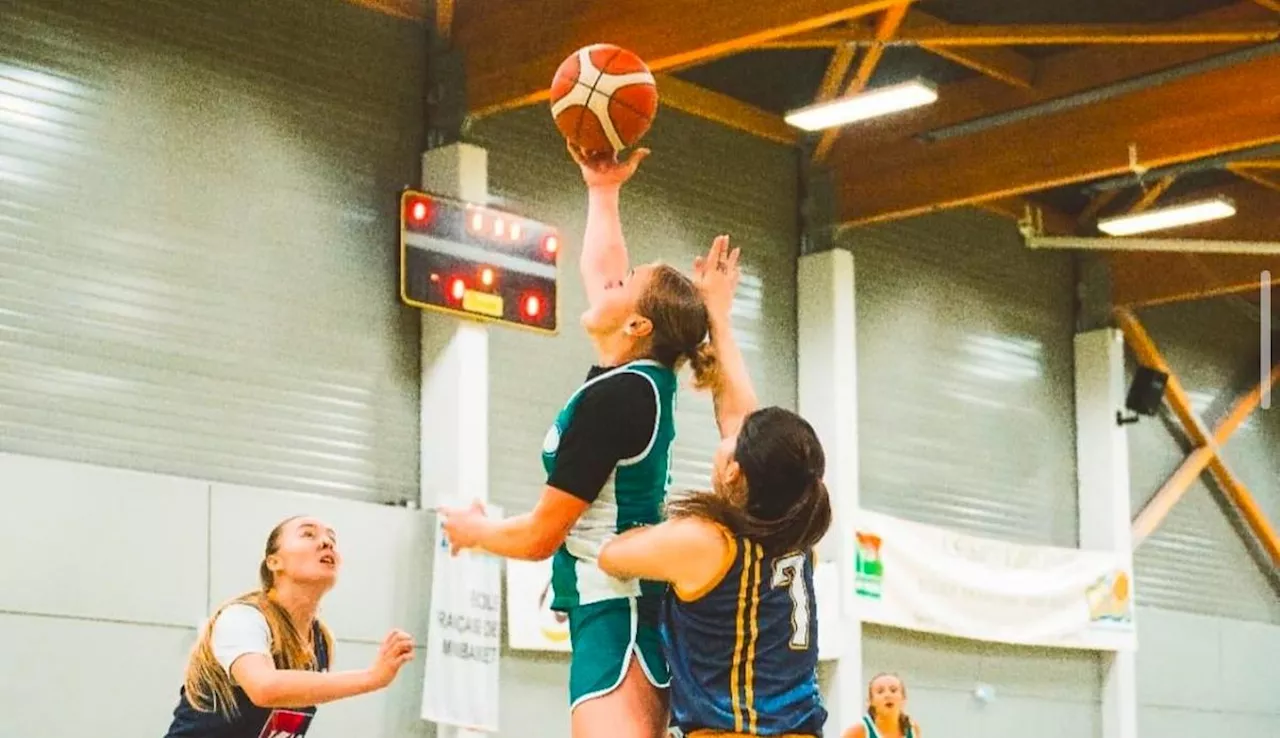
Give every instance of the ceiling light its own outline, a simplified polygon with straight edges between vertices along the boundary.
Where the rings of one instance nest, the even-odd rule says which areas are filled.
[[[1121,215],[1098,220],[1097,226],[1100,231],[1112,236],[1124,236],[1211,221],[1233,216],[1236,212],[1233,202],[1226,197],[1219,196],[1150,210],[1134,214]]]
[[[785,119],[788,124],[809,131],[815,131],[869,119],[933,103],[938,97],[936,87],[924,79],[915,79],[907,82],[880,88],[855,95],[812,105],[787,113]]]

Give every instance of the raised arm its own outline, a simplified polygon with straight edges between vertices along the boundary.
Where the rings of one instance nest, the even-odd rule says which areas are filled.
[[[614,155],[588,157],[571,145],[570,153],[579,165],[588,190],[588,210],[580,261],[580,270],[589,304],[595,306],[606,289],[621,283],[630,269],[629,258],[621,225],[619,204],[621,187],[634,173],[639,164],[648,154],[648,149],[639,149],[625,161],[619,161]]]
[[[728,235],[722,235],[715,239],[706,257],[697,257],[694,266],[694,280],[702,294],[709,313],[710,339],[719,367],[719,377],[712,389],[717,422],[722,438],[736,437],[746,417],[758,407],[758,401],[742,353],[734,337],[731,318],[732,303],[739,277],[738,261],[740,249],[730,248]]]

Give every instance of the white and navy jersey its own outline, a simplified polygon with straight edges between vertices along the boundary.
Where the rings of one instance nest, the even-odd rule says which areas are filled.
[[[255,706],[241,687],[235,685],[234,691],[238,708],[230,719],[220,710],[206,712],[195,709],[186,698],[185,688],[180,689],[179,698],[166,738],[305,738],[316,711],[316,706],[288,709],[272,709]],[[263,615],[252,605],[241,603],[227,606],[213,623],[213,648],[220,665],[228,671],[236,658],[247,653],[270,653],[270,634]],[[313,625],[312,637],[318,671],[327,671],[331,662],[323,627],[316,621]]]

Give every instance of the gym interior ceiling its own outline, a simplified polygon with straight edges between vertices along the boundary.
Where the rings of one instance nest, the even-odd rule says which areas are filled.
[[[1159,233],[1155,237],[1253,243],[1280,240],[1280,0],[810,0],[787,2],[772,0],[349,0],[432,26],[465,60],[468,109],[476,117],[545,101],[551,72],[574,48],[606,40],[631,48],[648,61],[657,76],[663,104],[799,148],[818,171],[831,173],[835,223],[844,228],[970,205],[1022,220],[1032,210],[1043,235],[1098,238],[1097,219],[1220,194],[1233,200],[1235,217]],[[1213,295],[1255,295],[1264,269],[1280,284],[1280,257],[1274,253],[1215,254],[1107,249],[1115,305],[1137,307]],[[809,104],[920,77],[937,85],[938,101],[931,106],[814,135],[786,124],[783,113]]]

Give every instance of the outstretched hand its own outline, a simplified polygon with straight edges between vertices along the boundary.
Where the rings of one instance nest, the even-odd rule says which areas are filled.
[[[574,160],[580,167],[584,181],[589,188],[614,188],[619,187],[633,176],[639,165],[651,152],[646,148],[636,149],[626,160],[620,160],[616,152],[601,154],[588,154],[574,144],[568,142],[567,147]]]
[[[722,235],[715,238],[706,256],[695,257],[693,269],[693,281],[699,290],[709,313],[713,319],[728,319],[740,274],[738,263],[740,248],[730,248],[730,240],[728,235]]]
[[[443,519],[443,527],[453,555],[466,548],[476,547],[480,542],[485,526],[488,522],[483,504],[474,500],[470,505],[464,508],[454,508],[442,506],[438,509],[438,513]]]

